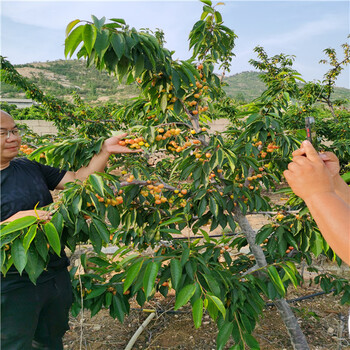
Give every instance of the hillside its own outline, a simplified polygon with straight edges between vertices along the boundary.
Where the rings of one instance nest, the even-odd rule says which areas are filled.
[[[31,63],[32,64],[16,65],[15,67],[19,73],[34,82],[44,91],[57,97],[70,100],[73,91],[77,91],[84,101],[91,103],[106,102],[120,102],[128,98],[138,96],[138,89],[136,84],[128,85],[120,84],[115,76],[110,76],[105,72],[100,72],[94,67],[86,67],[85,61],[73,60],[56,60],[58,61]],[[229,96],[238,100],[248,102],[259,96],[264,90],[264,84],[259,78],[260,73],[251,71],[236,74],[225,78],[227,85],[223,88]],[[1,84],[1,98],[24,98],[25,94],[14,87],[6,84]],[[350,94],[349,89],[341,88],[337,88],[333,99],[340,99],[349,98]]]
[[[113,76],[109,76],[106,72],[100,72],[94,67],[86,67],[85,61],[75,60],[59,60],[43,63],[40,62],[36,63],[20,65],[15,65],[16,70],[23,76],[33,82],[42,90],[47,93],[59,98],[72,99],[71,93],[76,90],[83,100],[92,103],[104,102],[108,101],[112,102],[116,102],[124,100],[130,97],[134,97],[138,95],[138,89],[135,84],[127,86],[119,83],[117,78]],[[19,91],[14,87],[6,84],[2,84],[1,89],[1,98],[25,98],[24,91]]]

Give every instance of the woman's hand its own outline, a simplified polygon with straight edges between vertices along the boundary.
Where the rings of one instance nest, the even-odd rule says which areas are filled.
[[[334,192],[334,184],[331,172],[328,168],[323,160],[309,141],[303,141],[301,148],[293,153],[293,160],[288,166],[288,170],[284,171],[284,176],[291,187],[294,193],[303,199],[306,200],[312,196],[327,192]],[[333,172],[335,168],[335,163],[334,158],[329,157],[329,162]]]
[[[332,177],[334,177],[338,175],[340,170],[339,160],[335,154],[331,152],[324,152],[322,153],[318,153],[319,156],[323,161],[325,165],[329,171]],[[303,143],[299,149],[293,152],[293,157],[306,155],[306,150]]]
[[[36,217],[40,220],[45,221],[49,221],[52,219],[52,215],[50,212],[42,210],[23,210],[25,211],[20,211],[10,217],[2,222],[3,223],[7,222],[11,222],[18,219],[28,216],[32,216]]]
[[[117,136],[114,136],[105,140],[102,146],[102,152],[106,152],[110,154],[132,153],[142,152],[142,149],[131,149],[127,147],[123,146],[120,145],[119,142],[124,139],[127,135],[127,133],[124,133]]]

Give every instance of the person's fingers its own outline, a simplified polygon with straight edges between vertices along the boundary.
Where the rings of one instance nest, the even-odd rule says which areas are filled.
[[[305,151],[302,147],[298,149],[293,152],[292,155],[293,157],[297,156],[301,156],[305,154]]]
[[[132,153],[143,152],[143,150],[141,148],[137,149],[131,149],[127,147],[123,146],[120,146],[118,150],[118,153]]]
[[[337,157],[334,153],[330,152],[323,152],[319,154],[319,155],[323,161],[337,162],[338,163],[339,161]]]
[[[331,161],[331,159],[328,155],[324,153],[320,153],[319,155],[322,160],[322,161],[327,162]]]
[[[114,136],[115,139],[119,141],[125,138],[128,134],[127,133],[124,133]]]
[[[311,141],[306,140],[302,142],[302,147],[305,151],[305,153],[306,157],[312,161],[320,161],[320,158],[318,153],[315,149],[310,142]]]
[[[39,218],[39,219],[44,220],[50,220],[52,219],[52,215],[51,212],[50,212],[43,210],[37,210],[36,212]]]
[[[284,176],[288,183],[289,183],[291,178],[292,178],[293,175],[291,170],[285,170],[283,173]]]
[[[307,157],[301,156],[295,156],[294,158],[293,156],[292,163],[289,164],[295,163],[301,166],[305,166],[306,165],[311,161],[306,158]]]
[[[295,172],[299,166],[300,165],[295,164],[297,163],[292,162],[288,164],[288,170],[291,172]]]

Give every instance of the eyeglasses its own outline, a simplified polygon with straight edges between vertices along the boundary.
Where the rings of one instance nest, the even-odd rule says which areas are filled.
[[[9,130],[3,129],[1,130],[0,131],[0,137],[3,138],[7,138],[5,139],[9,138],[11,133],[15,136],[18,137],[20,137],[22,132],[20,129],[15,129]]]

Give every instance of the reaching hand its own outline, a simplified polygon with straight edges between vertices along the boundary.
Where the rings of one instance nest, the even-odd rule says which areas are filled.
[[[339,160],[338,159],[334,153],[330,152],[325,152],[323,153],[319,153],[319,157],[323,160],[325,166],[326,166],[330,173],[332,177],[334,177],[338,175],[340,170]],[[299,149],[293,152],[293,157],[305,155],[306,151],[303,143]]]
[[[326,192],[334,192],[334,185],[332,180],[332,176],[330,171],[320,156],[309,141],[303,141],[301,148],[293,153],[293,161],[288,166],[288,170],[284,171],[284,176],[295,194],[305,200],[314,195]]]
[[[127,147],[123,146],[122,146],[118,143],[127,136],[127,132],[123,134],[116,136],[114,136],[105,140],[102,147],[102,151],[108,152],[110,154],[131,153],[135,153],[144,151],[141,149],[131,149]]]
[[[325,165],[329,171],[332,177],[339,175],[340,168],[339,161],[335,154],[331,152],[323,152],[325,153],[321,153],[320,156],[323,161]]]
[[[46,221],[48,221],[52,219],[52,215],[49,211],[39,210],[23,210],[25,211],[20,211],[13,215],[4,222],[10,222],[15,220],[21,218],[28,216],[32,216],[37,217],[41,220]]]

